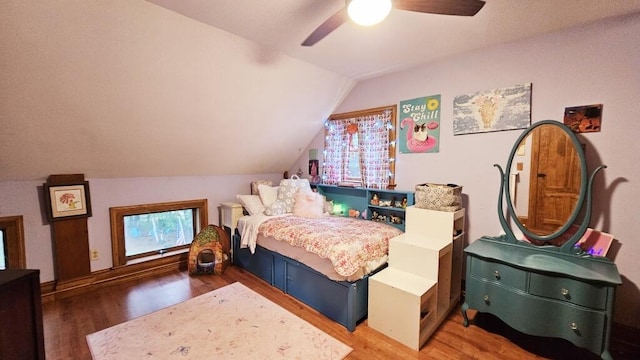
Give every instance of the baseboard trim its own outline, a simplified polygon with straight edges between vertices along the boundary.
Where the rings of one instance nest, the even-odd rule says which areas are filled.
[[[42,302],[44,303],[89,292],[100,288],[109,286],[124,282],[145,278],[172,271],[179,270],[187,270],[187,265],[188,253],[182,253],[155,260],[120,267],[101,270],[92,272],[90,276],[84,277],[80,279],[58,283],[54,281],[41,284],[41,294]]]

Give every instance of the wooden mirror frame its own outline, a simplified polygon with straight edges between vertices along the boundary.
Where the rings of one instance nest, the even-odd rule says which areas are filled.
[[[528,137],[532,132],[541,126],[549,125],[558,127],[564,131],[571,140],[579,157],[581,177],[580,193],[572,214],[558,230],[548,235],[538,235],[528,230],[518,219],[510,196],[511,190],[509,176],[497,163],[493,165],[499,169],[501,176],[501,184],[498,205],[498,214],[500,223],[505,233],[503,240],[510,243],[522,243],[524,239],[517,239],[505,216],[504,207],[505,197],[506,195],[507,211],[509,216],[527,238],[548,243],[561,237],[573,226],[584,207],[584,215],[581,223],[578,227],[576,232],[572,234],[559,246],[546,246],[545,249],[561,252],[579,254],[583,253],[582,249],[574,246],[584,234],[589,224],[592,209],[592,186],[595,175],[606,166],[602,165],[595,169],[591,176],[587,176],[587,168],[585,155],[576,135],[565,124],[552,120],[544,120],[534,124],[522,133],[515,143],[508,159],[506,169],[512,169],[514,158],[522,141]]]

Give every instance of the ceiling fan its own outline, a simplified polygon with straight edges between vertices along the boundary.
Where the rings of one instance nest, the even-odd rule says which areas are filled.
[[[410,11],[416,12],[447,15],[468,16],[474,16],[484,5],[486,1],[478,0],[391,0],[391,7],[387,3],[387,8],[385,13],[381,15],[380,21],[386,16],[391,8]],[[361,7],[368,8],[369,4],[363,1],[351,0],[345,0],[345,6],[336,13],[330,17],[308,36],[301,45],[304,46],[312,46],[348,20],[353,16],[354,7],[359,2]]]

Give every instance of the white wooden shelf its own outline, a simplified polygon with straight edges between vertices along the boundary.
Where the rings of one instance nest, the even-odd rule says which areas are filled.
[[[376,279],[370,278],[369,285],[369,300],[374,293],[377,300],[369,303],[368,325],[386,335],[416,350],[424,343],[432,332],[436,322],[437,313],[436,304],[437,283],[433,280],[422,277],[393,268],[389,267],[376,274]],[[389,309],[402,309],[402,311],[389,311]]]
[[[459,301],[461,292],[462,254],[464,235],[464,209],[453,212],[443,212],[417,208],[411,206],[406,209],[406,232],[390,240],[388,267],[369,278],[369,295],[368,326],[418,351]]]

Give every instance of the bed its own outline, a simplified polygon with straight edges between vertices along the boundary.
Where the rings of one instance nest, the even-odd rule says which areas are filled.
[[[367,316],[368,290],[368,277],[386,267],[389,239],[400,234],[400,230],[389,225],[366,220],[337,216],[324,216],[312,218],[297,216],[291,213],[275,216],[257,215],[241,217],[233,239],[233,258],[234,264],[241,267],[318,311],[353,332],[357,324]]]

